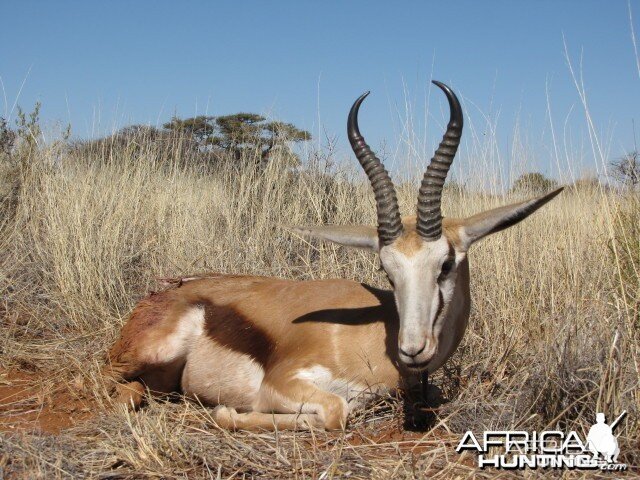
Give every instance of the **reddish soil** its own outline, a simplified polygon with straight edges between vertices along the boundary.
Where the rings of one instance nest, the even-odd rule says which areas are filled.
[[[74,388],[66,381],[57,382],[47,373],[32,373],[21,371],[0,369],[0,431],[10,432],[21,431],[38,431],[50,434],[56,434],[65,429],[87,420],[96,414],[95,402],[83,395],[80,388]],[[347,442],[350,446],[357,448],[365,448],[369,446],[387,446],[401,451],[418,453],[428,450],[450,436],[444,429],[434,437],[433,433],[425,438],[425,433],[405,430],[397,418],[376,423],[375,428],[355,428],[348,433]]]
[[[0,431],[8,431],[29,430],[55,434],[91,417],[92,413],[91,402],[74,393],[67,383],[54,387],[45,386],[52,379],[44,373],[30,373],[13,370],[0,370]]]
[[[424,433],[416,432],[404,431],[397,421],[393,420],[379,423],[374,431],[362,430],[354,430],[352,436],[349,440],[349,444],[355,446],[397,442],[418,441],[424,436]]]
[[[446,431],[439,432],[436,434],[432,431],[427,437],[425,432],[411,431],[405,430],[397,420],[391,420],[382,422],[377,424],[375,430],[365,429],[356,429],[352,431],[347,440],[348,445],[358,448],[370,446],[378,448],[385,445],[391,447],[395,450],[406,452],[412,452],[416,454],[432,449],[433,447],[449,437]]]

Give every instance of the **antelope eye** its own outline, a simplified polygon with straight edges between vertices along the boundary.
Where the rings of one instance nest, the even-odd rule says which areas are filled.
[[[443,264],[441,268],[441,275],[445,275],[449,273],[452,270],[455,263],[454,259],[447,259]]]

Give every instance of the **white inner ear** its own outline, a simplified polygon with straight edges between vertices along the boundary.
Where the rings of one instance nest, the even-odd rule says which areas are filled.
[[[360,248],[378,252],[379,245],[377,231],[375,227],[365,226],[339,226],[327,225],[325,226],[299,227],[292,227],[291,230],[301,236],[328,241],[341,245],[354,248]]]
[[[549,193],[517,203],[496,208],[476,214],[464,220],[463,224],[459,229],[458,233],[465,250],[469,248],[472,243],[488,235],[505,229],[515,225],[529,216],[556,196],[564,189],[562,187]]]

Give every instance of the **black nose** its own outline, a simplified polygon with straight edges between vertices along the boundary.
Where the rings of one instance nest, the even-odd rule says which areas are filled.
[[[412,358],[417,356],[424,351],[424,350],[426,346],[426,342],[424,342],[420,347],[411,349],[406,351],[400,347],[399,348],[400,353],[401,353],[406,356]]]

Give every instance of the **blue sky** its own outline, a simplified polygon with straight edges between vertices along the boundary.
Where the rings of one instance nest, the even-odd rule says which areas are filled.
[[[182,116],[206,113],[217,115],[245,111],[266,113],[317,133],[320,129],[345,146],[344,127],[349,104],[364,90],[373,91],[361,113],[361,127],[370,144],[381,147],[389,158],[412,153],[401,146],[407,137],[405,101],[411,106],[415,136],[426,140],[425,151],[432,148],[442,128],[444,104],[435,89],[428,95],[428,82],[432,77],[450,84],[461,96],[478,138],[488,135],[482,115],[497,121],[499,147],[508,153],[517,122],[531,152],[532,162],[551,175],[562,169],[553,160],[545,92],[548,87],[555,127],[562,132],[566,115],[572,153],[588,164],[591,151],[585,117],[564,56],[563,34],[576,69],[582,56],[582,70],[594,125],[610,147],[611,157],[633,148],[632,118],[639,122],[640,82],[635,61],[626,0],[535,1],[397,1],[284,1],[272,2],[62,1],[56,2],[3,0],[0,9],[0,73],[7,101],[0,99],[0,116],[10,114],[15,101],[27,109],[40,99],[44,122],[71,122],[75,136],[83,137],[107,132],[130,123],[161,124],[175,113]],[[640,1],[631,0],[636,34],[640,34]]]

